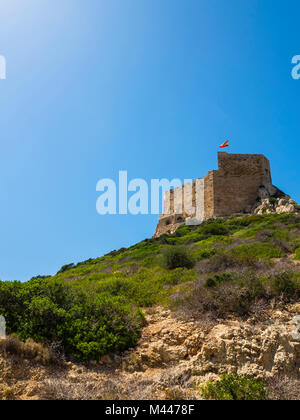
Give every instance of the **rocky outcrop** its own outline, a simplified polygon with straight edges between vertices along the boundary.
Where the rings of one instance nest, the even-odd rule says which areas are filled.
[[[231,321],[224,321],[214,326],[204,326],[193,320],[187,321],[176,320],[169,314],[159,318],[152,315],[148,317],[149,325],[145,330],[140,344],[137,349],[124,356],[122,363],[123,370],[132,371],[146,371],[150,368],[163,368],[173,364],[185,372],[189,371],[192,376],[201,376],[211,373],[219,375],[223,373],[237,372],[241,374],[248,374],[267,377],[283,373],[293,375],[299,373],[300,363],[300,342],[294,339],[292,333],[294,329],[293,319],[300,311],[300,304],[289,307],[288,311],[269,311],[270,320],[269,324],[258,324],[254,326],[251,322]]]
[[[295,201],[288,196],[283,196],[285,197],[279,198],[271,197],[262,199],[252,210],[254,214],[262,215],[263,214],[271,214],[295,213],[299,211],[299,207]]]
[[[178,228],[184,224],[186,219],[181,215],[160,215],[159,217],[159,221],[156,227],[155,233],[152,238],[157,238],[165,234],[171,234],[175,233]]]

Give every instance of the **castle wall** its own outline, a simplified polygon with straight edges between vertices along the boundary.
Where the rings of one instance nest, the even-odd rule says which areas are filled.
[[[203,221],[205,220],[205,186],[204,179],[198,179],[196,182],[196,193],[197,201],[192,205],[196,206],[196,219],[202,222]]]
[[[214,217],[231,215],[231,214],[243,212],[250,212],[258,197],[262,186],[265,188],[267,194],[272,195],[276,189],[272,185],[270,166],[269,161],[263,155],[253,154],[229,154],[221,151],[218,155],[218,165],[219,169],[211,171],[202,179],[197,179],[190,183],[165,193],[164,198],[164,213],[159,218],[159,222],[154,236],[159,236],[164,233],[174,233],[178,227],[185,222],[189,224],[199,224],[203,221]]]
[[[163,214],[159,216],[159,220],[154,237],[157,237],[165,233],[172,233],[187,220],[190,220],[191,224],[201,224],[205,218],[205,205],[204,198],[205,194],[204,187],[204,179],[197,179],[190,183],[183,184],[181,187],[178,187],[164,193],[164,207]]]
[[[217,171],[210,171],[204,178],[204,219],[208,219],[213,217],[214,215],[214,180],[215,178],[213,173]]]
[[[241,155],[222,153],[218,153],[219,171],[213,171],[213,189],[214,205],[213,216],[223,216],[245,211],[249,206],[252,207],[258,196],[259,187],[264,186],[268,187],[272,183],[271,178],[270,165],[268,160],[262,155]]]

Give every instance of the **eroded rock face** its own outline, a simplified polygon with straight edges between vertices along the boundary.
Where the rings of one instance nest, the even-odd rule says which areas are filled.
[[[194,373],[201,375],[209,372],[213,372],[218,374],[235,372],[262,377],[272,376],[281,373],[296,374],[299,369],[299,363],[300,361],[298,352],[300,343],[292,341],[291,337],[291,333],[287,327],[283,325],[276,325],[268,327],[263,331],[259,329],[255,330],[249,325],[228,325],[222,324],[213,328],[196,359],[193,363]]]
[[[270,315],[273,319],[273,324],[266,326],[254,326],[250,324],[237,321],[228,321],[217,325],[211,328],[207,327],[203,328],[195,322],[191,322],[183,324],[169,317],[155,320],[149,318],[150,322],[144,333],[148,339],[135,350],[123,359],[123,369],[131,371],[140,370],[145,371],[150,368],[161,367],[166,367],[170,364],[177,365],[176,370],[181,369],[185,372],[189,371],[191,375],[200,377],[209,373],[218,374],[236,372],[244,374],[267,377],[281,373],[295,375],[299,373],[300,363],[300,341],[295,341],[292,336],[293,326],[293,314],[297,314],[300,310],[296,305],[290,312],[284,313],[278,312]]]

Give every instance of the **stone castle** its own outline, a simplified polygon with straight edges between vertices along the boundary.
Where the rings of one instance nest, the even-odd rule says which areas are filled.
[[[195,180],[190,184],[185,184],[179,187],[166,192],[164,196],[164,213],[160,216],[154,237],[158,237],[167,233],[174,233],[178,227],[184,223],[197,225],[208,219],[223,216],[228,216],[237,213],[252,213],[262,202],[270,197],[289,200],[290,198],[272,184],[270,165],[269,161],[264,155],[256,154],[229,154],[225,152],[218,152],[218,170],[210,171],[204,178]],[[281,204],[286,204],[293,205],[287,202]]]

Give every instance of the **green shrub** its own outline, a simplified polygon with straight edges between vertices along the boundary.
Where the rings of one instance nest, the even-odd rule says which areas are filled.
[[[98,294],[92,294],[55,280],[38,279],[24,283],[0,283],[0,313],[6,317],[8,334],[15,334],[25,341],[29,338],[46,345],[50,345],[59,341],[65,353],[69,356],[74,356],[82,361],[97,360],[102,355],[115,351],[122,351],[135,345],[139,337],[139,333],[144,323],[144,318],[141,312],[132,308],[124,298]]]
[[[213,248],[202,248],[194,251],[193,254],[197,261],[198,261],[209,258],[213,256],[217,253],[217,250]]]
[[[200,392],[203,398],[207,400],[266,400],[268,392],[265,387],[264,382],[247,376],[229,375],[222,375],[221,379],[215,382],[209,381],[204,385],[199,387]]]
[[[228,229],[224,225],[217,222],[213,222],[215,223],[210,223],[204,226],[201,230],[201,231],[203,234],[212,235],[225,235],[229,233]]]
[[[231,232],[238,230],[244,227],[248,227],[248,226],[263,222],[265,216],[257,215],[253,215],[251,216],[241,217],[241,218],[229,220],[226,221],[226,225]]]
[[[146,307],[150,306],[158,302],[163,297],[162,282],[162,275],[156,274],[146,269],[137,273],[131,277],[123,277],[121,272],[119,278],[116,274],[115,276],[95,284],[95,291],[101,295],[115,297],[121,297],[131,304]],[[166,275],[163,279],[165,283],[168,281],[168,277]]]
[[[234,241],[232,237],[221,235],[214,235],[207,238],[203,238],[198,242],[195,243],[196,246],[200,246],[205,247],[213,246],[217,244],[223,245],[227,245],[231,244]]]
[[[272,244],[258,242],[254,242],[249,244],[243,244],[235,247],[230,250],[230,254],[234,256],[243,257],[249,257],[269,259],[270,258],[279,258],[283,256],[283,252],[282,250],[271,245]]]
[[[300,247],[296,249],[295,252],[295,258],[296,260],[300,260]]]
[[[175,233],[171,236],[180,237],[190,234],[192,230],[192,226],[190,226],[185,224],[181,226],[175,231]]]
[[[208,288],[215,287],[223,283],[229,282],[232,281],[233,277],[233,275],[228,273],[223,273],[219,275],[218,274],[212,277],[207,279],[205,283],[205,287]]]
[[[300,293],[300,284],[297,280],[293,278],[293,274],[285,272],[276,276],[271,281],[271,286],[273,291],[277,294],[282,295],[286,297],[293,297],[297,296],[298,293]]]
[[[58,272],[57,274],[64,273],[66,271],[71,269],[75,266],[74,263],[69,263],[71,264],[67,264],[61,267],[61,268]]]
[[[183,268],[187,268],[190,269],[194,267],[195,263],[195,261],[189,249],[185,247],[181,246],[174,246],[176,247],[168,248],[166,249],[163,254],[163,262],[165,266],[169,269]]]
[[[274,197],[270,197],[269,199],[269,203],[274,206],[277,202],[277,199]]]

